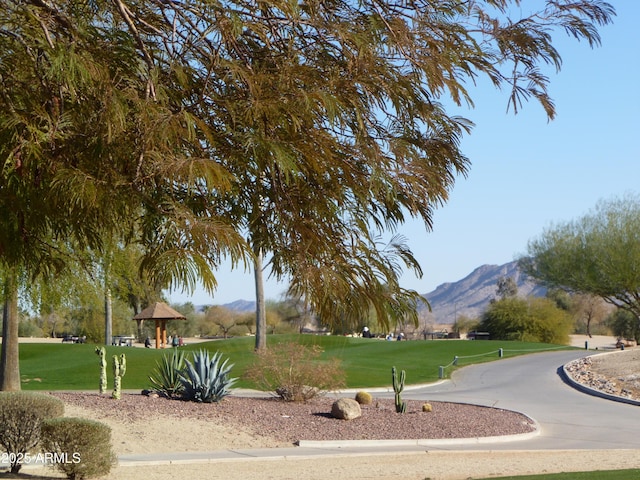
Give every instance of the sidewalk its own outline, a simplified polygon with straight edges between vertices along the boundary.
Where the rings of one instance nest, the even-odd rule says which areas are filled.
[[[468,448],[490,445],[495,448],[497,444],[502,444],[527,440],[531,439],[540,435],[541,431],[536,423],[536,430],[530,433],[497,437],[456,438],[446,439],[400,440],[355,440],[333,441],[302,441],[298,446],[285,448],[240,449],[234,450],[229,449],[204,452],[187,452],[152,454],[139,455],[141,454],[122,455],[118,457],[120,466],[169,465],[191,463],[211,463],[225,461],[267,460],[283,460],[292,458],[305,459],[342,456],[387,455],[418,453],[428,450],[438,450],[449,451],[453,448],[470,449]]]
[[[575,335],[570,335],[570,345],[574,347],[585,348],[585,344],[589,350],[615,349],[617,338],[614,336],[594,335],[591,337],[583,334],[579,335],[573,334]]]

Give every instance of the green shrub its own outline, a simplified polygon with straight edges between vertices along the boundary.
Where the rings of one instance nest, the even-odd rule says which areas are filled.
[[[230,378],[229,374],[233,365],[227,366],[228,359],[221,363],[221,352],[216,352],[211,358],[207,350],[201,350],[193,353],[193,364],[189,360],[185,360],[186,367],[180,374],[180,379],[183,386],[182,397],[187,400],[207,403],[218,402],[231,393],[230,389],[237,380],[236,378]]]
[[[256,361],[248,368],[246,376],[260,388],[264,390],[273,392],[285,401],[305,402],[327,391],[337,390],[343,388],[345,375],[341,368],[339,359],[334,358],[328,361],[319,361],[322,351],[318,346],[308,347],[295,343],[281,343],[259,352]]]
[[[636,315],[626,310],[621,309],[617,309],[607,318],[607,322],[615,336],[625,339],[634,339],[640,344],[640,324]]]
[[[170,356],[163,355],[161,362],[156,362],[156,367],[149,379],[153,385],[152,390],[165,397],[172,398],[180,396],[184,388],[183,384],[180,380],[180,375],[184,368],[185,364],[185,355],[183,350],[173,348]]]
[[[46,420],[42,426],[42,443],[44,451],[54,455],[54,467],[65,474],[68,479],[82,479],[107,475],[117,460],[111,445],[111,430],[109,426],[92,420],[65,417]]]
[[[559,309],[552,300],[545,298],[506,298],[491,303],[483,315],[481,323],[479,328],[483,331],[489,332],[493,340],[511,340],[560,344],[568,344],[572,323],[571,318],[566,311]]]
[[[0,392],[0,443],[9,456],[11,472],[18,473],[21,467],[21,462],[26,454],[36,447],[40,441],[42,422],[47,419],[61,416],[64,412],[64,403],[59,399],[48,395],[29,392]]]
[[[371,394],[365,391],[360,391],[356,393],[355,399],[359,404],[364,405],[370,405],[372,402],[373,398]]]

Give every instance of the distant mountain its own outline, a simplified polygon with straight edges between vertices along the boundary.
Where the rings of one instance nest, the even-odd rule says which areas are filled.
[[[496,298],[497,282],[501,277],[513,277],[518,287],[518,295],[522,297],[531,296],[545,296],[546,288],[537,284],[531,279],[526,277],[518,268],[517,260],[503,265],[483,265],[477,268],[466,277],[456,282],[442,284],[433,291],[423,295],[430,303],[432,310],[429,316],[435,323],[444,324],[452,324],[457,317],[463,315],[471,318],[475,318],[481,315],[491,300]]]
[[[255,311],[256,307],[255,301],[241,300],[236,300],[236,301],[222,305],[222,306],[234,311],[242,312]]]
[[[529,279],[518,269],[517,260],[503,265],[483,265],[477,268],[466,277],[456,282],[442,284],[433,291],[423,295],[429,302],[433,311],[427,315],[434,323],[443,324],[452,324],[457,317],[463,315],[473,319],[480,316],[492,299],[496,298],[497,282],[501,277],[512,277],[517,284],[519,296],[542,296],[546,295],[546,289]],[[232,310],[246,312],[255,310],[255,301],[238,300],[223,306]]]

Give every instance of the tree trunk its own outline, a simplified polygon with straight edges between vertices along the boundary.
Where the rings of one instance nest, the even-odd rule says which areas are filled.
[[[107,288],[105,294],[105,345],[109,346],[112,342],[112,307],[111,294],[110,289]]]
[[[262,256],[262,250],[255,252],[254,268],[256,299],[256,333],[255,350],[260,351],[266,349],[266,313],[264,293]]]
[[[143,337],[146,338],[143,334],[144,322],[144,320],[136,320],[137,338],[138,342],[144,342]]]
[[[2,349],[0,357],[0,391],[21,391],[19,363],[19,350],[18,329],[19,325],[18,310],[18,293],[15,273],[11,272],[7,277],[4,289],[3,328],[2,337]]]
[[[134,313],[134,317],[142,311],[140,298],[139,296],[135,296],[132,302]],[[139,342],[143,342],[143,336],[144,320],[136,320],[137,328],[137,338]]]

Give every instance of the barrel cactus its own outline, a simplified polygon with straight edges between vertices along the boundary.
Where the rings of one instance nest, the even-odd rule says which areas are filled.
[[[368,392],[364,391],[360,391],[356,393],[355,399],[359,404],[364,405],[369,405],[371,404],[373,399],[372,395]]]

